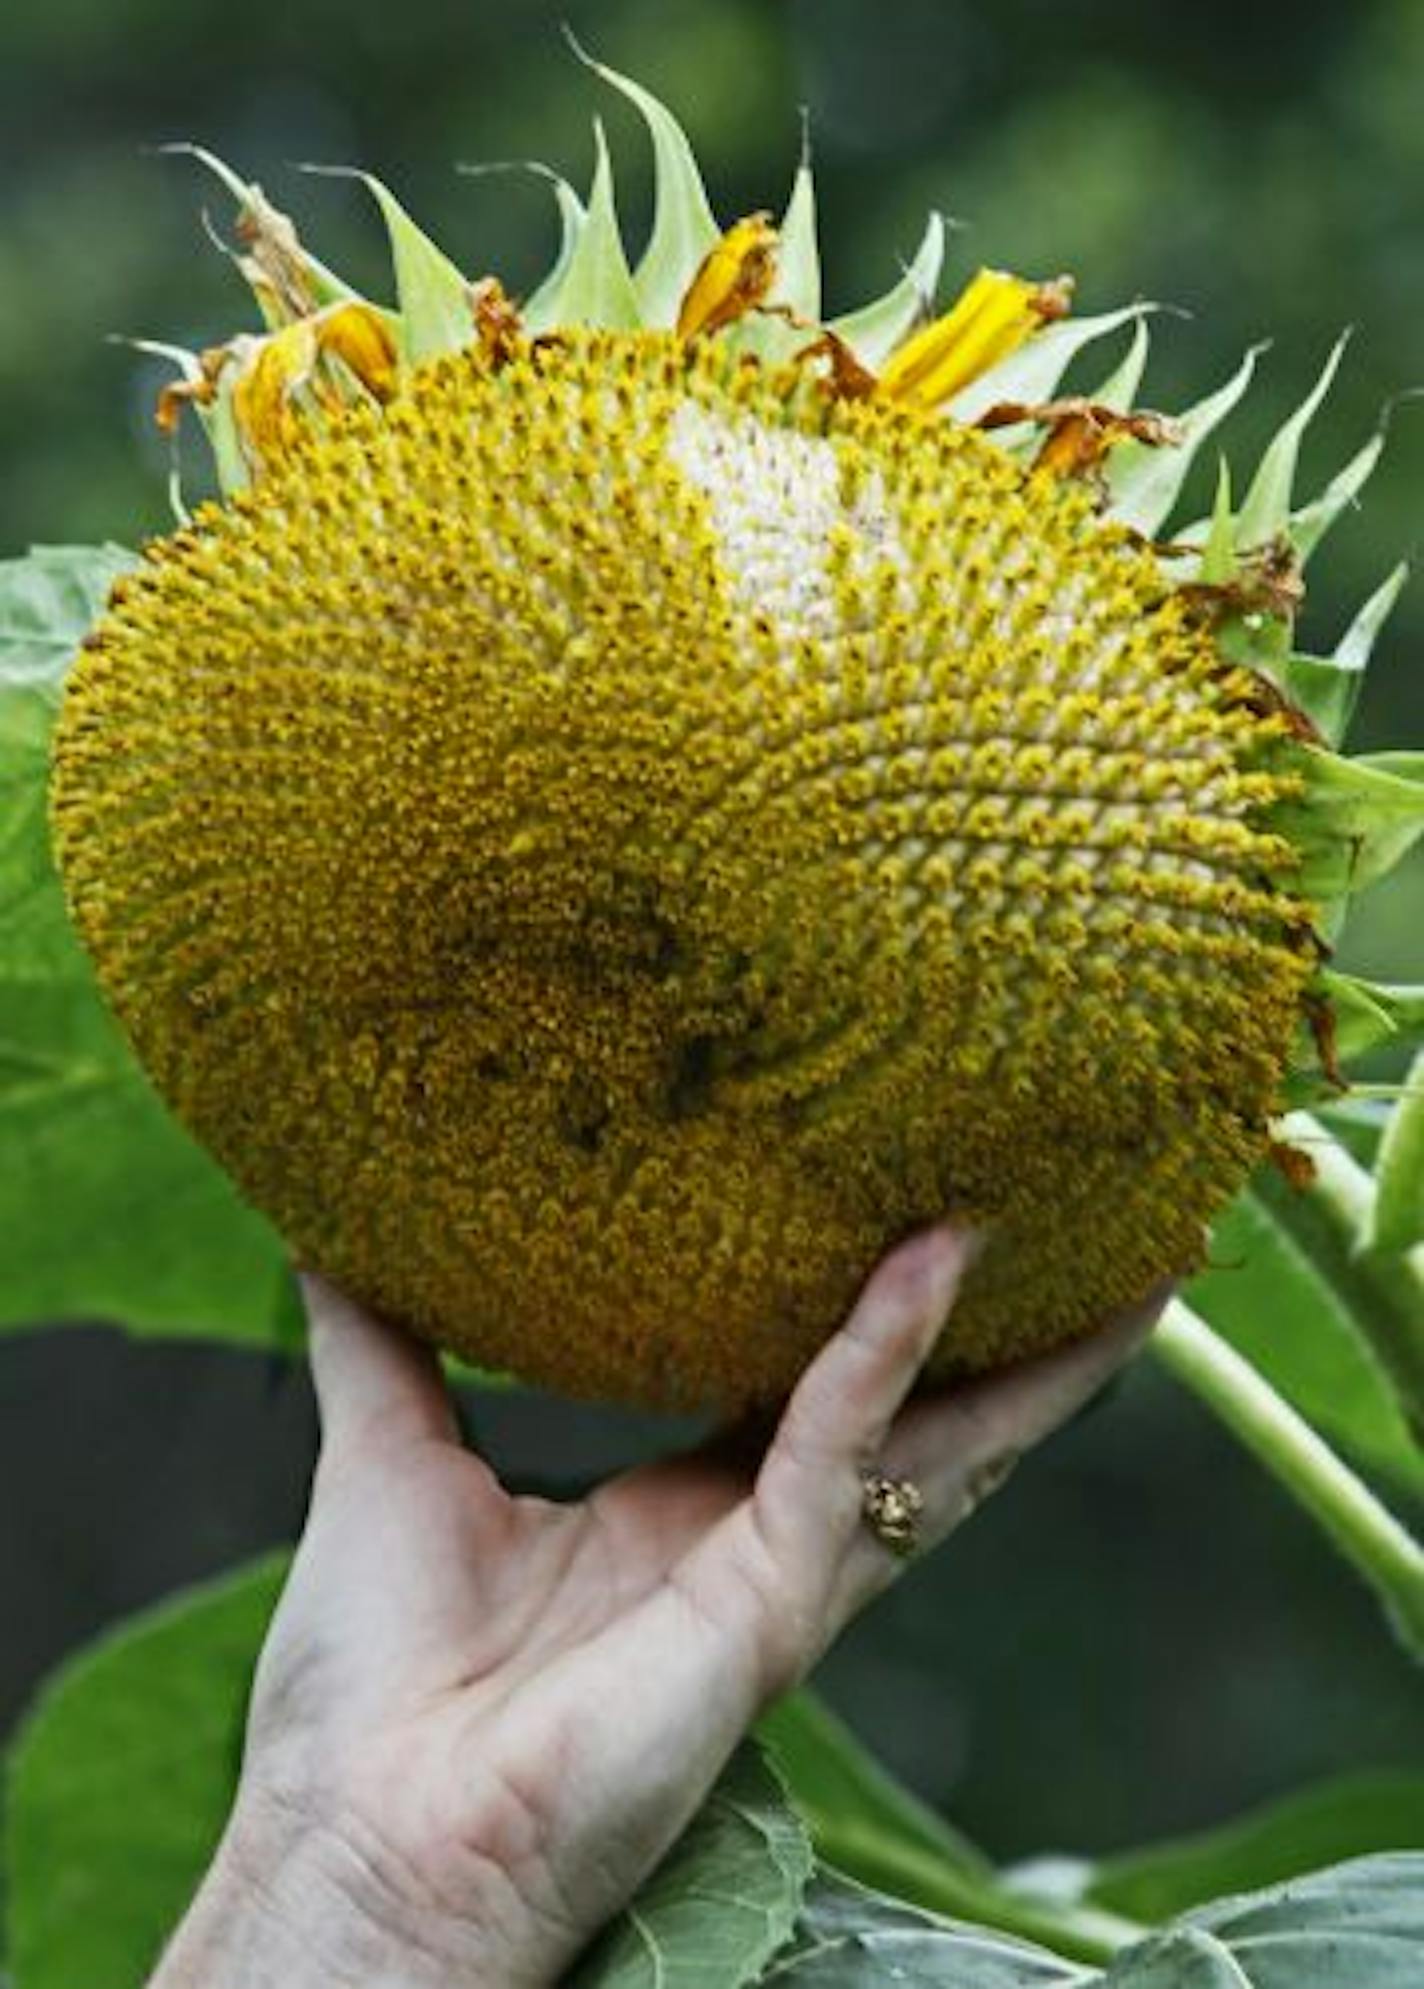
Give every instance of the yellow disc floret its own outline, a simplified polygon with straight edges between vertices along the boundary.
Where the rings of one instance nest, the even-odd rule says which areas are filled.
[[[991,1238],[937,1358],[942,1372],[977,1370],[1075,1334],[1200,1256],[1204,1224],[1261,1155],[1313,959],[1288,847],[1265,818],[1283,788],[1260,749],[1278,728],[1132,535],[1095,517],[1087,490],[1021,466],[982,435],[882,399],[832,399],[810,380],[661,332],[574,332],[419,367],[397,399],[305,432],[262,482],[150,549],[76,666],[59,727],[53,814],[70,900],[110,997],[161,1090],[307,1260],[370,1302],[478,1361],[570,1390],[664,1403],[742,1404],[782,1393],[888,1242],[950,1209],[986,1226]]]

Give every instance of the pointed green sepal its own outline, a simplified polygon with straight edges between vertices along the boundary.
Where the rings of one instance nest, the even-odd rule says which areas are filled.
[[[817,232],[816,199],[808,145],[804,144],[787,207],[779,225],[778,271],[767,301],[789,306],[797,315],[819,324],[821,312],[821,274]]]
[[[1107,465],[1111,517],[1148,536],[1156,535],[1170,516],[1196,455],[1209,436],[1242,399],[1250,383],[1263,346],[1249,348],[1235,374],[1220,388],[1175,419],[1181,440],[1174,445],[1154,447],[1128,440],[1112,452]]]
[[[637,329],[642,322],[638,296],[626,258],[617,217],[612,169],[601,120],[595,120],[596,167],[587,208],[560,284],[542,305],[552,325],[580,325],[622,330]]]
[[[875,371],[903,339],[930,316],[944,258],[945,224],[940,213],[931,213],[917,251],[897,283],[883,295],[852,312],[831,321],[828,328],[844,341],[862,364]]]
[[[1271,812],[1273,825],[1294,843],[1302,859],[1296,880],[1301,891],[1326,907],[1378,880],[1398,863],[1424,832],[1424,752],[1391,752],[1348,758],[1294,740],[1278,748],[1280,769],[1303,779],[1305,789],[1299,798],[1277,803]]]
[[[1336,1049],[1343,1059],[1355,1058],[1380,1045],[1424,1042],[1424,986],[1377,982],[1324,967],[1315,978],[1335,1013]]]
[[[1342,513],[1353,504],[1376,467],[1384,446],[1384,434],[1379,432],[1372,436],[1331,481],[1316,499],[1293,513],[1288,524],[1289,535],[1298,559],[1304,564]]]
[[[587,219],[587,212],[578,194],[563,177],[542,166],[531,162],[532,169],[547,175],[553,185],[559,213],[561,232],[560,244],[554,264],[521,308],[521,318],[527,332],[537,335],[552,328],[556,322],[557,304]]]
[[[1290,702],[1302,712],[1331,746],[1339,746],[1346,732],[1358,697],[1361,681],[1360,672],[1339,667],[1333,659],[1293,653],[1286,666],[1283,689]]]
[[[251,480],[251,472],[241,443],[233,410],[230,387],[220,386],[218,394],[210,406],[199,406],[197,411],[212,454],[215,472],[220,492],[225,498],[246,487]]]
[[[396,284],[400,344],[406,361],[412,366],[471,345],[474,335],[470,284],[457,267],[411,219],[394,195],[373,175],[354,169],[320,167],[307,170],[360,180],[376,200],[387,229]]]
[[[1310,392],[1278,431],[1265,452],[1245,496],[1238,523],[1238,546],[1246,547],[1264,546],[1290,527],[1292,491],[1301,444],[1308,425],[1329,391],[1348,339],[1348,333],[1338,338]]]
[[[1134,327],[1128,349],[1120,363],[1088,398],[1096,404],[1124,414],[1133,408],[1146,365],[1150,342],[1146,317],[1139,317]]]
[[[1374,642],[1409,574],[1408,564],[1401,562],[1358,612],[1332,655],[1326,658],[1298,655],[1289,659],[1284,689],[1293,702],[1300,707],[1333,746],[1343,739],[1355,707]]]
[[[1368,1250],[1403,1256],[1424,1242],[1424,1051],[1414,1058],[1400,1098],[1388,1120],[1375,1166],[1376,1193],[1364,1247]],[[1424,1012],[1419,1019],[1424,1029]]]
[[[799,323],[792,323],[768,310],[748,312],[726,334],[729,344],[771,366],[788,363],[813,334],[806,327],[820,323],[821,291],[814,183],[805,144],[787,206],[777,226],[776,274],[766,299],[767,306],[778,306],[794,314]]]
[[[1224,456],[1219,459],[1216,491],[1208,532],[1201,551],[1198,576],[1201,583],[1210,586],[1227,586],[1234,579],[1236,570],[1235,549],[1235,522],[1231,501],[1231,480],[1229,464]]]
[[[633,278],[643,324],[668,329],[676,325],[681,301],[697,270],[720,235],[690,142],[679,122],[651,91],[587,54],[569,34],[576,53],[595,73],[633,102],[647,124],[654,148],[655,204],[651,236]]]

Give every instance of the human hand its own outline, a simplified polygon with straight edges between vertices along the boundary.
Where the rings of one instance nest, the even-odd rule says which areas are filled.
[[[965,1234],[939,1227],[902,1244],[872,1274],[847,1322],[805,1371],[759,1464],[718,1446],[625,1472],[576,1505],[507,1495],[487,1465],[463,1447],[435,1356],[315,1278],[305,1281],[323,1439],[306,1530],[257,1671],[239,1794],[219,1853],[151,1989],[340,1989],[551,1985],[680,1834],[757,1712],[803,1676],[852,1615],[893,1579],[901,1563],[864,1524],[862,1472],[871,1467],[921,1487],[925,1545],[948,1535],[1029,1448],[1093,1395],[1152,1327],[1162,1296],[1073,1347],[970,1385],[906,1399],[946,1319],[971,1253]]]

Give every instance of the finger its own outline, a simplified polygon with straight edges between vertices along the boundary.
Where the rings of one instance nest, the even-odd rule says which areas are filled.
[[[324,1451],[345,1450],[364,1443],[429,1439],[458,1441],[458,1424],[435,1353],[401,1328],[365,1310],[322,1277],[303,1273],[300,1282],[308,1314],[310,1357],[321,1422]]]
[[[887,1441],[882,1468],[889,1476],[911,1478],[923,1497],[922,1545],[929,1546],[944,1538],[1005,1482],[1024,1454],[1069,1419],[1107,1383],[1150,1334],[1172,1289],[1165,1283],[1087,1338],[979,1380],[914,1401],[899,1417]],[[844,1588],[850,1612],[894,1575],[893,1559],[867,1529],[847,1565]]]
[[[970,1232],[941,1225],[912,1238],[885,1258],[870,1277],[846,1322],[811,1363],[793,1393],[758,1473],[752,1499],[758,1523],[773,1554],[804,1570],[838,1557],[858,1517],[862,1495],[861,1471],[877,1458],[891,1425],[942,1328],[975,1251]]]

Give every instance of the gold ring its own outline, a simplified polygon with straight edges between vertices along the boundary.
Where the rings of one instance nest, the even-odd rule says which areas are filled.
[[[912,1479],[894,1478],[875,1471],[867,1471],[862,1474],[862,1515],[867,1526],[879,1542],[896,1555],[905,1558],[911,1556],[918,1546],[919,1518],[923,1508],[923,1495]]]

